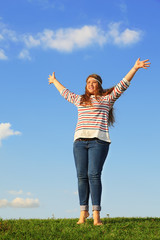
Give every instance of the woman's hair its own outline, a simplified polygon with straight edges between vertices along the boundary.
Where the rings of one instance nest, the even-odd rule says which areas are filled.
[[[98,81],[98,87],[95,92],[95,97],[98,102],[99,100],[99,96],[105,96],[109,94],[113,91],[114,87],[112,87],[108,89],[103,89],[101,85],[102,84],[102,80],[100,76],[96,74],[92,74],[87,77],[86,82],[87,84],[87,82],[90,77],[93,78],[97,79]],[[85,92],[83,95],[81,95],[80,105],[84,105],[84,106],[88,105],[92,106],[90,95],[91,97],[91,93],[87,90],[87,85],[86,83]],[[113,125],[115,121],[114,115],[114,111],[113,107],[112,107],[109,112],[109,116],[108,123],[109,126]]]

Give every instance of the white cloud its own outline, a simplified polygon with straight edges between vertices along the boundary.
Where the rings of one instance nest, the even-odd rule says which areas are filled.
[[[15,195],[23,195],[21,194],[25,195],[30,196],[33,194],[30,192],[26,192],[26,193],[22,191],[24,190],[14,191],[16,190],[11,190],[6,192],[10,193],[8,194]]]
[[[134,44],[141,40],[142,35],[142,31],[138,30],[131,30],[127,28],[125,30],[121,31],[120,32],[120,27],[121,23],[113,23],[109,25],[110,31],[108,32],[108,36],[114,44],[121,46],[125,46],[129,45]]]
[[[30,36],[24,35],[23,39],[24,37],[24,41],[26,45],[28,48],[32,47],[36,47],[40,45],[41,44],[39,38],[37,41],[33,36],[29,35]]]
[[[23,194],[23,191],[21,190],[17,191],[13,190],[8,191],[9,194],[14,195],[19,195]]]
[[[27,199],[20,198],[16,198],[10,202],[8,200],[4,199],[0,200],[0,208],[8,207],[17,208],[35,208],[40,206],[39,200],[38,199],[34,199],[26,198]]]
[[[134,31],[136,30],[131,30],[127,28],[124,32],[121,33],[119,37],[115,40],[117,44],[121,44],[121,43],[125,45],[130,44],[137,43],[140,39],[140,32]]]
[[[39,201],[38,199],[34,199],[26,198],[27,199],[20,198],[16,198],[9,204],[11,207],[18,208],[32,208],[39,207]]]
[[[19,37],[17,33],[14,31],[4,27],[1,33],[3,37],[4,38],[9,40],[10,41],[16,42],[19,41]]]
[[[0,60],[7,60],[8,58],[5,54],[4,50],[2,49],[0,49]]]
[[[4,199],[0,199],[0,208],[7,207],[8,203],[8,200]]]
[[[75,213],[79,210],[75,208],[76,209],[73,209],[69,210],[71,209],[66,210],[66,212],[72,214],[70,213]]]
[[[17,32],[13,30],[8,28],[8,26],[1,21],[1,18],[0,20],[0,40],[2,40],[16,42],[20,40],[19,38],[20,36],[16,33]]]
[[[12,195],[25,195],[30,196],[33,194],[30,192],[24,192],[21,190],[18,191],[12,190],[6,192]]]
[[[119,27],[123,24],[119,22],[117,23],[111,23],[109,26],[109,30],[105,31],[99,27],[95,26],[84,26],[80,28],[71,28],[61,29],[54,31],[50,29],[45,29],[42,33],[38,33],[38,34],[34,36],[30,35],[24,35],[24,41],[27,48],[39,47],[58,50],[59,51],[70,52],[74,50],[74,49],[83,48],[90,46],[94,44],[101,46],[108,43],[112,43],[119,46],[125,46],[137,43],[141,39],[142,35],[142,31],[136,30],[132,30],[127,28],[122,31]]]
[[[127,46],[136,43],[141,40],[142,36],[142,31],[124,27],[122,22],[118,22],[109,24],[106,29],[102,29],[99,25],[85,25],[81,27],[77,28],[61,28],[56,30],[50,29],[45,29],[41,32],[33,34],[23,33],[25,34],[19,34],[14,31],[10,29],[4,24],[0,21],[0,39],[1,43],[9,49],[12,45],[16,43],[16,47],[19,45],[22,49],[17,57],[20,59],[24,59],[31,60],[31,55],[30,57],[29,49],[34,48],[50,49],[55,50],[62,52],[71,52],[76,49],[80,49],[92,46],[103,46],[107,44],[114,44],[118,46]],[[7,57],[2,49],[0,49],[0,59],[7,59]],[[125,5],[123,3],[120,8],[125,9]]]
[[[18,131],[15,131],[11,129],[11,124],[9,123],[1,123],[0,126],[0,144],[1,146],[1,141],[4,139],[8,138],[10,136],[15,135],[19,135],[22,134]]]
[[[82,48],[86,47],[95,43],[99,45],[103,45],[106,41],[103,31],[99,28],[95,26],[88,26],[86,25],[81,28],[77,28],[73,29],[74,28],[61,29],[54,31],[49,29],[45,29],[42,33],[38,33],[35,37],[31,35],[27,36],[27,34],[24,38],[25,43],[27,47],[31,48],[34,47],[41,46],[44,48],[57,49],[55,50],[69,52],[76,48]]]
[[[31,60],[31,57],[29,51],[26,49],[24,49],[19,53],[18,58],[20,59],[24,59]]]
[[[74,192],[74,195],[78,195],[78,190]]]

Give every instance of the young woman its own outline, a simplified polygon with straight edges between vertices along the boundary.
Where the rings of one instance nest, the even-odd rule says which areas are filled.
[[[62,85],[55,77],[55,73],[49,76],[49,84],[53,83],[64,98],[78,107],[78,120],[75,132],[74,139],[73,150],[78,180],[78,187],[80,206],[81,211],[79,220],[76,224],[82,224],[89,215],[89,208],[88,204],[89,200],[89,196],[91,193],[92,206],[94,222],[94,225],[101,225],[102,223],[100,219],[101,201],[102,186],[101,183],[101,174],[104,163],[107,156],[111,141],[109,135],[108,126],[114,123],[113,108],[114,103],[129,86],[131,80],[140,67],[146,69],[150,66],[149,60],[140,61],[140,57],[133,67],[123,79],[115,87],[105,90],[102,87],[102,80],[100,76],[93,74],[88,77],[86,81],[85,95],[78,95],[71,92]]]

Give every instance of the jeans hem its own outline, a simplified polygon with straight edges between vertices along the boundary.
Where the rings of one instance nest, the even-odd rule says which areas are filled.
[[[92,211],[101,211],[101,206],[97,205],[93,205],[92,207]]]
[[[89,210],[89,206],[87,205],[80,205],[80,210],[83,211],[88,211]]]

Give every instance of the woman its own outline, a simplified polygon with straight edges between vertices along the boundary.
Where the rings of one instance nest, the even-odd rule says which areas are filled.
[[[77,106],[78,110],[78,120],[75,132],[73,149],[76,169],[77,170],[79,198],[81,211],[79,220],[76,224],[82,224],[89,215],[89,208],[88,204],[89,200],[89,196],[91,193],[92,206],[94,222],[94,225],[102,225],[100,218],[102,185],[101,184],[101,174],[104,163],[107,156],[111,141],[109,135],[108,126],[114,123],[113,108],[114,103],[129,86],[131,80],[139,68],[147,69],[150,65],[149,60],[140,61],[140,57],[133,67],[123,79],[114,87],[107,90],[103,90],[101,77],[95,74],[89,76],[86,81],[85,95],[78,95],[71,92],[62,85],[55,77],[55,73],[49,76],[49,84],[53,83],[58,90],[65,99]]]

